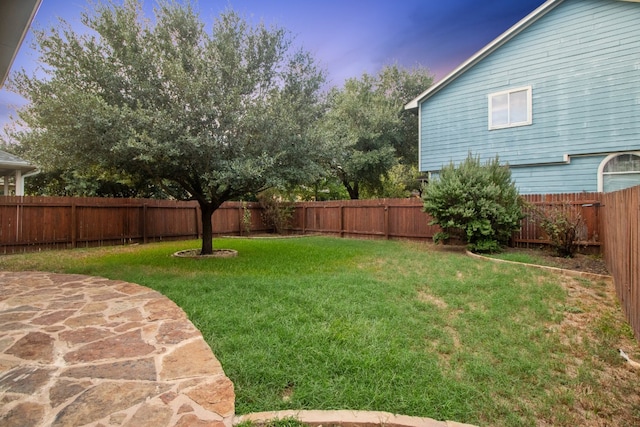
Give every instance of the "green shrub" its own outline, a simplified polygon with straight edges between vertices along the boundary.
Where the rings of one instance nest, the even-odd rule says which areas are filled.
[[[585,226],[580,210],[576,206],[569,203],[560,203],[562,204],[545,207],[539,207],[534,210],[534,219],[545,232],[550,242],[551,247],[553,248],[558,256],[572,258],[579,247],[578,241],[581,233]]]
[[[247,202],[243,201],[242,202],[242,220],[241,218],[242,226],[242,231],[244,231],[245,235],[249,236],[251,232],[252,220],[252,216],[251,211],[248,207],[248,206]]]
[[[434,236],[435,243],[453,237],[459,237],[468,244],[470,250],[477,252],[498,252],[509,240],[513,232],[519,229],[522,216],[522,202],[514,183],[511,179],[511,173],[508,167],[500,165],[498,157],[482,165],[480,159],[469,154],[466,160],[457,167],[452,163],[442,169],[439,176],[427,184],[423,190],[424,211],[432,216],[431,225],[439,225],[443,231]]]
[[[262,208],[262,219],[265,225],[276,233],[279,234],[284,234],[290,226],[294,215],[294,208],[293,203],[283,200],[277,191],[273,190],[267,190],[257,195],[257,198]]]

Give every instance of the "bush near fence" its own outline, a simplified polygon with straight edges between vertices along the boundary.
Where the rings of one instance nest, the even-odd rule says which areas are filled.
[[[536,219],[536,211],[559,209],[565,210],[569,215],[576,214],[581,216],[583,225],[578,237],[580,246],[590,252],[598,252],[601,245],[601,199],[604,193],[571,193],[540,195],[523,195],[525,202],[524,212],[525,216],[520,231],[514,233],[512,240],[515,245],[521,247],[533,247],[548,244],[549,240]]]

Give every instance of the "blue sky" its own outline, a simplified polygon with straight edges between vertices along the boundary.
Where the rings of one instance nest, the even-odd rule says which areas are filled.
[[[329,84],[340,86],[347,78],[360,76],[365,72],[375,74],[383,65],[396,63],[409,67],[419,65],[429,68],[438,80],[443,77],[491,41],[543,3],[544,0],[286,0],[199,0],[196,6],[204,22],[209,23],[222,11],[231,7],[251,21],[277,25],[289,30],[296,43],[312,53],[322,67],[327,69]],[[81,30],[79,15],[90,3],[86,0],[42,0],[42,4],[34,20],[33,28],[49,28],[56,25],[59,16]],[[15,116],[15,107],[22,105],[27,101],[3,88],[0,92],[0,130],[11,121],[9,115]],[[33,37],[29,33],[11,70],[23,68],[30,70],[37,66],[37,54],[29,47]],[[145,10],[150,15],[155,1],[145,0]]]

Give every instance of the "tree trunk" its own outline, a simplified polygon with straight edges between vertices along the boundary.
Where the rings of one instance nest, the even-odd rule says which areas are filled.
[[[202,240],[201,255],[209,255],[213,254],[212,221],[212,216],[217,208],[211,204],[200,202],[199,203],[201,211],[202,229]]]
[[[352,187],[349,182],[343,181],[344,184],[347,190],[351,200],[355,200],[359,199],[359,187],[358,182],[355,182]]]

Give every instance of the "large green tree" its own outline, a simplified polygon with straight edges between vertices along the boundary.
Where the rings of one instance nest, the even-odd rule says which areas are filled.
[[[308,174],[315,174],[318,144],[314,143],[308,130],[321,112],[318,106],[324,73],[307,52],[295,49],[287,32],[281,28],[251,25],[232,10],[221,14],[208,32],[192,6],[169,2],[158,3],[153,21],[146,19],[137,0],[125,0],[123,5],[112,3],[98,4],[92,13],[83,14],[81,21],[89,29],[79,34],[64,22],[52,30],[36,32],[36,37],[45,73],[44,78],[20,72],[12,81],[12,87],[31,102],[19,114],[27,129],[14,135],[22,146],[22,152],[45,169],[100,169],[109,174],[129,175],[133,181],[151,180],[177,199],[196,199],[201,207],[203,227],[202,255],[213,253],[211,214],[225,201],[281,184],[308,180]]]
[[[376,89],[383,94],[385,98],[394,103],[399,120],[398,134],[392,140],[399,163],[409,167],[418,167],[418,116],[413,112],[403,109],[406,104],[432,85],[434,77],[427,68],[418,66],[411,68],[404,68],[395,65],[382,68],[378,74]]]
[[[404,105],[432,84],[433,78],[427,69],[419,67],[412,69],[403,69],[394,65],[383,67],[375,77],[366,73],[360,77],[347,80],[343,88],[335,88],[329,93],[327,114],[319,127],[326,146],[326,165],[343,184],[352,199],[358,199],[363,189],[369,194],[377,194],[382,190],[383,184],[393,166],[399,163],[410,167],[417,166],[418,138],[418,124],[416,115],[404,110]]]

